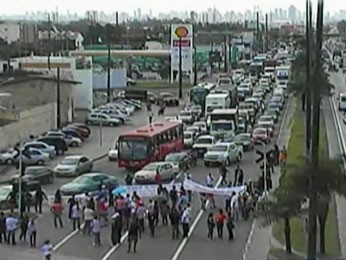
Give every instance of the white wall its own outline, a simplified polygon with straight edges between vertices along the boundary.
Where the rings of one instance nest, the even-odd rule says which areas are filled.
[[[93,105],[93,73],[91,69],[87,69],[83,70],[74,70],[72,71],[74,80],[81,82],[81,84],[78,84],[73,87],[73,89],[74,105],[75,109],[92,109]]]
[[[9,44],[16,42],[20,39],[20,25],[15,23],[2,23],[4,24],[0,24],[0,38],[1,38],[6,42]]]
[[[19,142],[29,140],[30,135],[38,136],[49,130],[56,128],[56,103],[52,103],[23,111],[19,114],[19,121],[0,127],[0,149],[12,146]]]

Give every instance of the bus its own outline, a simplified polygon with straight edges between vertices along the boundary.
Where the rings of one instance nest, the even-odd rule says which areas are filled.
[[[194,104],[199,105],[202,107],[202,111],[204,112],[205,108],[205,101],[208,94],[217,87],[217,85],[213,83],[199,83],[199,84],[193,87],[190,91],[190,102],[192,103],[196,103]]]
[[[178,121],[166,121],[162,122],[155,122],[149,125],[143,126],[120,135],[117,142],[118,152],[118,167],[125,168],[130,170],[139,169],[151,162],[163,160],[169,153],[182,151],[184,145],[183,140],[183,124]]]
[[[250,78],[252,82],[253,83],[257,81],[258,81],[259,78],[262,72],[263,68],[263,64],[258,62],[258,63],[253,62],[253,63],[250,64],[249,72]]]

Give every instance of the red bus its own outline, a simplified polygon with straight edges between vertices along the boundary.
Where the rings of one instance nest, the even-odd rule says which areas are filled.
[[[139,169],[151,162],[163,160],[167,154],[174,152],[180,152],[183,148],[183,124],[180,122],[168,122],[155,122],[150,125],[144,126],[134,130],[125,133],[119,136],[118,143],[118,166],[128,169]]]

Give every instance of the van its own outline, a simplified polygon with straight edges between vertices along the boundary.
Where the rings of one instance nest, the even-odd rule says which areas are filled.
[[[338,110],[341,111],[345,112],[346,110],[346,93],[340,93],[338,100],[339,101]]]

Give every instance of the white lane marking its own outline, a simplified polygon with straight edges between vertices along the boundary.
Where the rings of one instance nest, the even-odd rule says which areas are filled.
[[[111,247],[110,250],[109,250],[102,256],[101,260],[105,260],[109,259],[116,250],[121,246],[128,236],[128,232],[127,232],[121,237],[121,241],[120,243],[116,245]],[[180,178],[182,174],[185,174],[185,172],[183,172],[179,173],[176,177],[176,179],[179,179]]]
[[[247,260],[247,254],[251,244],[254,233],[254,232],[256,225],[256,220],[255,218],[252,222],[251,228],[245,245],[242,257],[242,260]],[[279,130],[277,137],[277,141],[278,140],[280,139],[284,129],[288,114],[288,111],[289,105],[292,105],[291,98],[288,102],[284,112]]]
[[[78,230],[79,229],[75,230],[70,233],[61,240],[53,247],[53,251],[56,251],[61,247],[73,237],[81,231]],[[81,226],[81,230],[84,228],[85,224],[83,223]]]
[[[203,215],[204,211],[204,210],[201,209],[198,214],[191,226],[188,235],[188,237],[184,238],[180,243],[171,260],[177,260],[181,254],[189,239]],[[216,189],[221,183],[222,178],[220,177],[217,182],[215,186]],[[206,208],[207,208],[209,204],[209,199],[206,203]]]

